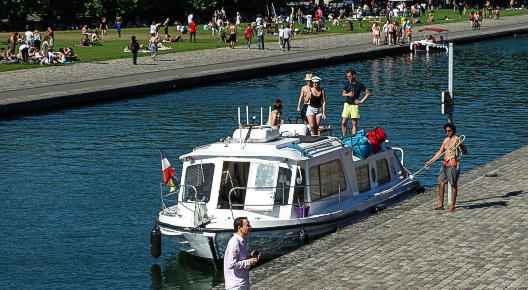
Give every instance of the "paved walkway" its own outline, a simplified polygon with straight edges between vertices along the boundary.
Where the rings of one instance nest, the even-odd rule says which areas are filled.
[[[162,55],[158,57],[158,61],[154,61],[149,57],[141,57],[137,66],[132,65],[131,59],[124,59],[84,63],[66,66],[55,66],[38,69],[22,70],[1,73],[2,83],[0,90],[0,114],[19,114],[56,106],[124,98],[130,95],[147,94],[174,89],[190,87],[277,72],[289,71],[306,67],[312,67],[388,54],[408,51],[408,46],[372,46],[370,33],[318,37],[293,41],[293,47],[291,51],[282,52],[276,43],[267,43],[264,51],[254,48],[248,50],[242,45],[235,49],[223,48]],[[468,22],[443,24],[433,26],[450,30],[449,38],[455,42],[466,42],[481,38],[487,39],[517,32],[528,32],[528,15],[505,17],[498,21],[486,19],[480,32],[471,31]]]
[[[306,246],[254,269],[251,273],[252,289],[341,289],[364,288],[439,289],[528,288],[528,179],[528,145],[463,175],[460,180],[457,211],[450,213],[430,209],[438,201],[437,190],[429,190],[424,193]]]

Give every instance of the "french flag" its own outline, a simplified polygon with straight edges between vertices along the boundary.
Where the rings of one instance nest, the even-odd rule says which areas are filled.
[[[161,150],[158,151],[160,151],[161,159],[162,170],[163,174],[163,178],[165,185],[169,185],[169,184],[172,179],[172,177],[176,175],[174,170],[172,166]]]

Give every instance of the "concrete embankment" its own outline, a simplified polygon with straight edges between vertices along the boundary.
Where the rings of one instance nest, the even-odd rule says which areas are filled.
[[[528,182],[528,145],[464,174],[460,178],[456,212],[432,211],[432,206],[438,202],[438,192],[433,189],[305,246],[256,268],[250,272],[252,289],[340,289],[371,288],[394,289],[482,289],[499,288],[526,289],[528,282]]]
[[[321,66],[410,51],[408,46],[375,46],[371,44],[371,33],[362,33],[320,37],[293,41],[293,47],[291,51],[282,52],[275,43],[266,43],[266,50],[259,50],[255,47],[249,50],[244,45],[234,49],[214,49],[171,54],[159,56],[157,62],[148,57],[141,57],[137,66],[132,65],[131,59],[123,59],[100,62],[81,63],[68,66],[57,66],[38,69],[12,71],[2,73],[2,87],[0,91],[0,117],[14,116],[94,102],[108,101],[145,95],[166,91],[208,85],[218,82],[230,81],[267,74],[280,73],[304,68]],[[476,32],[471,30],[467,22],[436,25],[434,27],[450,29],[449,38],[455,44],[495,38],[508,35],[528,33],[528,14],[496,20],[485,20],[481,30]]]

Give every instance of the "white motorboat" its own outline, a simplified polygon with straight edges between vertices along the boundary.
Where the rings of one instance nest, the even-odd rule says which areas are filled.
[[[196,148],[191,152],[180,157],[183,162],[181,183],[176,191],[171,192],[161,183],[162,208],[156,221],[162,234],[176,238],[180,243],[180,250],[213,261],[217,266],[223,257],[227,243],[234,233],[233,220],[237,217],[247,217],[253,226],[252,233],[247,239],[250,250],[255,249],[261,252],[263,258],[273,258],[286,253],[314,239],[332,232],[415,193],[421,188],[403,166],[403,149],[381,145],[380,151],[362,160],[353,154],[353,147],[347,146],[340,138],[329,136],[308,136],[307,126],[303,124],[283,124],[278,128],[263,124],[261,111],[261,125],[241,124],[239,108],[239,127],[232,136],[214,143]]]
[[[412,41],[410,44],[410,50],[413,52],[448,52],[447,40],[448,30],[446,29],[432,28],[425,28],[418,31],[422,36],[422,40]]]

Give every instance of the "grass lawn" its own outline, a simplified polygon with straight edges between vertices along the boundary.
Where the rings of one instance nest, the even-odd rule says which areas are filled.
[[[108,36],[105,38],[102,46],[84,47],[74,47],[75,54],[76,52],[81,62],[100,61],[124,58],[131,58],[131,54],[122,52],[125,46],[129,44],[131,35],[135,35],[140,43],[147,45],[149,37],[149,28],[131,28],[127,29],[122,29],[122,37],[118,38],[116,30],[112,29],[108,30]],[[159,51],[159,54],[173,53],[187,51],[226,47],[229,45],[221,42],[218,35],[212,36],[210,31],[204,31],[199,24],[198,29],[196,43],[189,43],[189,34],[183,35],[184,42],[172,43],[164,43],[165,46],[169,46],[173,48],[172,50]],[[364,19],[360,28],[357,21],[353,21],[354,32],[345,31],[344,20],[340,21],[340,26],[334,27],[327,21],[326,26],[328,29],[323,32],[307,34],[300,34],[295,36],[296,39],[323,36],[335,34],[365,32],[370,31],[373,23]],[[423,25],[438,24],[450,22],[468,21],[468,15],[462,17],[451,9],[440,9],[435,12],[435,22],[431,23],[425,23],[427,16],[421,17],[422,23],[411,25],[414,27]],[[71,47],[79,42],[82,38],[80,30],[72,30],[68,31],[55,31],[55,47],[57,51],[59,47],[67,46]],[[28,68],[47,67],[47,65],[0,64],[0,72]],[[528,10],[501,10],[501,17],[524,14],[528,14]],[[0,33],[0,37],[2,53],[8,49],[8,45],[2,42],[8,41],[10,33]],[[239,45],[245,45],[245,41],[243,37],[245,27],[247,27],[247,23],[243,23],[242,28],[238,33]],[[278,42],[278,36],[276,35],[265,35],[265,42]],[[170,26],[169,32],[172,36],[176,35],[174,26]],[[453,18],[451,21],[443,21],[445,16]],[[252,37],[252,42],[256,48],[256,37]],[[150,58],[150,53],[140,54],[139,55],[148,55]],[[45,32],[40,32],[43,37]],[[159,31],[163,33],[163,27]],[[306,27],[303,24],[301,28]]]

